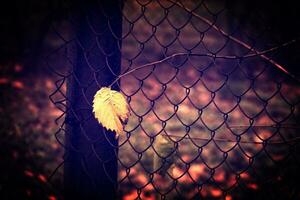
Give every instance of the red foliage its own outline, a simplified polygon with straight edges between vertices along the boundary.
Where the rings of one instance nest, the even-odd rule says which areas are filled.
[[[220,197],[222,195],[222,191],[219,189],[211,189],[210,192],[213,197]]]
[[[32,177],[34,176],[33,172],[29,171],[30,170],[25,170],[24,173],[25,176]]]
[[[258,185],[254,183],[250,183],[246,186],[251,189],[256,190],[258,189]]]
[[[232,200],[232,196],[228,195],[225,197],[225,200]]]
[[[24,85],[23,82],[19,81],[13,81],[12,84],[13,87],[17,89],[24,89]]]
[[[48,198],[48,200],[57,200],[57,198],[53,195],[49,195]]]
[[[9,81],[9,79],[7,78],[0,78],[0,85],[3,84],[7,84]]]
[[[42,182],[45,183],[47,182],[47,179],[44,175],[40,174],[39,174],[37,178]]]
[[[242,173],[240,175],[241,178],[246,180],[250,179],[250,175],[246,172]]]

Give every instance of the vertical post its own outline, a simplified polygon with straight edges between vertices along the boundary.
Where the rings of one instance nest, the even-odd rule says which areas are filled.
[[[73,68],[67,84],[67,109],[65,143],[66,145],[65,154],[64,176],[65,194],[65,199],[116,199],[117,175],[117,141],[113,133],[104,130],[94,117],[92,111],[92,104],[93,98],[97,90],[104,86],[108,86],[116,77],[120,72],[121,55],[120,48],[121,44],[122,24],[121,2],[117,0],[101,1],[92,0],[90,1],[77,1],[75,8],[76,12],[73,16],[72,22],[75,26],[76,44]]]

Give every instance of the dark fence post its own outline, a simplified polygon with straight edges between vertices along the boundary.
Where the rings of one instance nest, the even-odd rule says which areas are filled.
[[[121,2],[117,0],[103,1],[78,1],[75,7],[75,13],[72,18],[72,22],[75,26],[76,44],[74,51],[74,61],[71,75],[68,79],[67,90],[67,104],[66,133],[65,137],[66,143],[64,172],[65,194],[65,199],[103,199],[107,200],[116,198],[117,178],[117,141],[113,133],[107,131],[101,127],[94,117],[92,111],[92,103],[95,93],[103,86],[108,86],[116,77],[120,72],[120,66],[121,54],[120,50],[122,29],[122,23]]]

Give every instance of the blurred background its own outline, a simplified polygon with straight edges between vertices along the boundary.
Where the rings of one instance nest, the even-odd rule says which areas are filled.
[[[208,199],[252,199],[256,197],[262,199],[273,193],[272,199],[293,199],[300,198],[297,182],[300,178],[299,165],[299,141],[294,139],[298,137],[299,104],[300,92],[299,83],[259,57],[247,58],[242,61],[221,59],[213,60],[210,56],[192,57],[186,61],[186,56],[180,56],[168,62],[163,62],[154,67],[145,68],[121,79],[121,90],[130,100],[132,114],[125,129],[129,133],[119,138],[119,199],[160,199],[162,193],[171,190],[166,194],[166,199],[196,199],[201,197]],[[64,114],[50,102],[49,96],[58,89],[62,92],[66,92],[66,84],[60,85],[53,68],[65,74],[70,67],[60,51],[50,58],[53,65],[49,68],[45,61],[45,56],[65,45],[74,35],[69,15],[73,5],[72,1],[45,0],[41,1],[10,1],[0,8],[0,135],[0,199],[62,199],[63,177],[62,168],[56,169],[63,160],[63,149],[54,136],[59,126],[55,120]],[[166,18],[165,8],[173,4],[168,1],[127,1],[123,5],[122,72],[179,52],[206,53],[213,53],[217,55],[234,55],[240,57],[249,54],[249,50],[231,42],[197,18],[177,5],[170,7]],[[299,7],[294,1],[194,1],[190,0],[180,4],[215,23],[219,27],[260,51],[279,46],[300,36]],[[299,78],[300,48],[299,42],[294,42],[267,55],[281,64],[295,76]],[[155,155],[155,151],[162,154],[169,150],[173,165],[166,167],[160,157]],[[230,114],[226,123],[230,128],[221,125],[224,120],[220,110]],[[231,110],[236,104],[236,96],[243,96],[239,108]],[[227,158],[228,165],[223,165],[223,151],[230,152]],[[257,126],[248,130],[250,117]],[[241,136],[241,143],[237,145],[236,137],[231,131]],[[210,140],[212,130],[216,130],[216,140]],[[169,149],[160,149],[161,143],[169,144]],[[192,88],[189,95],[189,100],[185,98],[187,88]],[[173,117],[175,105],[179,105],[177,115]],[[150,171],[155,171],[155,178],[149,178]],[[153,144],[149,141],[151,137],[159,138]],[[280,129],[273,121],[282,121]],[[55,171],[50,183],[46,179]],[[268,100],[268,107],[260,99]],[[211,94],[217,91],[213,102]],[[262,144],[266,141],[280,144]],[[186,132],[185,124],[190,128],[190,132]],[[139,158],[137,152],[142,152],[143,157]],[[153,108],[151,102],[154,98],[156,102]],[[225,80],[224,74],[229,75],[229,80]],[[201,190],[195,182],[204,186]],[[221,87],[224,82],[229,88]],[[200,148],[203,153],[197,157]],[[157,27],[154,35],[152,27]],[[163,85],[167,85],[167,89],[163,90]],[[228,192],[224,197],[223,190]],[[250,81],[255,77],[255,83]]]

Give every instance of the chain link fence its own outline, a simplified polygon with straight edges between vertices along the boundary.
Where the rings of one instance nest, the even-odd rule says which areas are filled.
[[[282,65],[276,61],[282,48],[286,48],[297,40],[275,41],[271,38],[277,33],[270,33],[265,26],[263,17],[244,7],[237,10],[248,14],[241,15],[225,1],[186,1],[166,0],[150,1],[134,0],[114,3],[110,6],[99,3],[89,7],[79,7],[83,11],[67,20],[53,25],[51,39],[58,41],[55,50],[49,53],[46,60],[49,67],[59,78],[56,82],[57,88],[49,98],[64,113],[56,120],[60,128],[56,134],[57,140],[66,150],[64,161],[58,168],[65,166],[65,183],[70,184],[74,179],[70,177],[80,171],[84,184],[97,188],[112,185],[113,190],[107,189],[119,199],[254,199],[294,199],[300,197],[296,187],[299,176],[299,99],[300,95],[299,80]],[[92,99],[97,90],[113,83],[112,88],[120,90],[126,97],[130,106],[131,114],[122,134],[116,140],[113,132],[106,131],[95,121],[92,111]],[[73,171],[69,160],[75,161],[80,169]],[[71,156],[76,152],[79,156]]]

